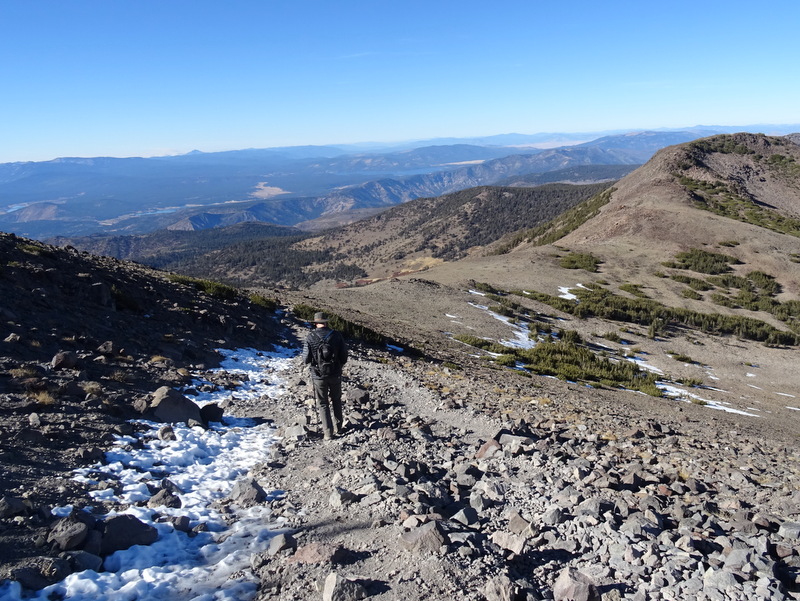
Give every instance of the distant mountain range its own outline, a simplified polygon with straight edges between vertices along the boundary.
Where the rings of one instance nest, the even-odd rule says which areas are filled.
[[[657,149],[715,133],[726,128],[693,128],[688,130],[639,132],[609,135],[569,146],[538,148],[569,139],[590,137],[586,134],[503,135],[471,140],[482,144],[452,140],[422,142],[415,147],[376,148],[369,152],[358,152],[353,146],[316,146],[242,150],[212,153],[192,152],[181,156],[146,158],[61,158],[50,161],[0,164],[0,230],[40,239],[97,234],[143,233],[159,229],[199,230],[248,221],[260,221],[282,225],[294,225],[347,212],[392,206],[415,198],[436,196],[480,185],[489,185],[515,178],[581,166],[614,165],[638,165],[648,160]],[[596,181],[586,174],[582,181]]]

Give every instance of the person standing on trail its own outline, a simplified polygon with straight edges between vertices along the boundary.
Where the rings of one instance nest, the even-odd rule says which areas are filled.
[[[303,362],[310,366],[315,399],[320,421],[322,426],[324,439],[328,440],[341,434],[343,426],[342,393],[341,385],[342,369],[348,358],[348,350],[343,337],[339,332],[329,328],[327,314],[318,311],[314,316],[315,329],[310,332],[304,341],[303,354]]]

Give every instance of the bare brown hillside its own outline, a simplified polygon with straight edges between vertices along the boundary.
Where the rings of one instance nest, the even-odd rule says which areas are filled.
[[[729,151],[699,142],[666,148],[645,165],[619,182],[610,202],[600,210],[599,215],[559,241],[558,245],[576,252],[591,252],[604,261],[604,274],[622,283],[626,281],[662,288],[651,276],[661,270],[661,262],[669,260],[675,253],[693,248],[705,248],[727,253],[742,261],[742,270],[761,270],[779,277],[786,293],[796,296],[800,291],[800,270],[796,261],[800,248],[800,237],[779,232],[757,224],[754,219],[741,221],[701,208],[697,193],[687,188],[686,179],[717,186],[746,206],[743,211],[761,209],[779,219],[800,215],[800,146],[783,139],[747,134],[709,139],[729,141],[737,151]],[[775,160],[775,156],[787,157],[786,161]]]
[[[306,268],[311,271],[329,270],[337,263],[353,263],[366,272],[369,279],[378,279],[400,274],[418,272],[438,264],[459,259],[494,242],[509,232],[532,227],[544,223],[606,188],[608,183],[586,185],[552,184],[530,188],[502,187],[478,187],[435,198],[418,199],[347,226],[299,242],[294,246],[299,250],[325,253],[327,259]]]

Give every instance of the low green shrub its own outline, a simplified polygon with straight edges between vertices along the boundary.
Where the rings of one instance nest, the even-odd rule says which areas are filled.
[[[676,256],[677,262],[668,265],[676,268],[689,270],[712,275],[730,272],[730,265],[740,264],[740,261],[734,257],[719,253],[715,253],[696,248],[685,252],[678,253]]]
[[[672,351],[667,351],[668,354],[675,360],[679,362],[688,363],[696,363],[690,356]]]
[[[130,295],[122,291],[116,284],[112,284],[111,289],[111,294],[116,306],[117,310],[129,311],[134,313],[138,313],[142,311],[140,303]]]
[[[668,277],[675,281],[686,284],[691,288],[698,291],[706,291],[714,289],[714,285],[702,279],[696,278],[682,274],[672,274]],[[725,276],[717,276],[720,277],[727,277]]]
[[[641,289],[642,285],[626,283],[621,285],[620,285],[619,289],[640,298],[649,298]]]
[[[562,268],[569,269],[581,269],[593,273],[598,271],[598,265],[602,262],[598,258],[589,253],[575,253],[573,252],[561,258],[559,264]]]
[[[177,274],[168,274],[168,279],[173,282],[190,286],[211,296],[223,300],[235,300],[239,295],[239,291],[232,286],[214,281]]]
[[[330,327],[340,332],[345,336],[350,338],[362,340],[369,343],[376,344],[386,344],[386,337],[366,326],[349,321],[333,313],[328,313],[329,323]],[[293,306],[291,311],[298,319],[309,322],[313,321],[314,314],[321,309],[301,303]]]
[[[517,363],[517,358],[513,355],[508,354],[504,354],[497,357],[492,358],[492,361],[498,365],[506,367],[515,367]]]
[[[252,304],[260,307],[265,309],[270,312],[274,312],[278,307],[278,303],[276,300],[268,298],[256,293],[252,293],[249,295],[249,299]]]
[[[39,244],[23,242],[19,242],[17,245],[17,249],[21,251],[35,256],[46,257],[50,257],[54,256],[53,251]]]

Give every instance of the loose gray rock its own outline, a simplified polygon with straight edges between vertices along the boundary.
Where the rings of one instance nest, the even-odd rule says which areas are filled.
[[[358,496],[351,492],[339,487],[335,487],[329,498],[330,505],[335,508],[340,508],[355,502],[358,498]]]
[[[547,510],[541,518],[541,522],[546,525],[557,525],[562,523],[566,520],[564,511],[560,507],[554,506]]]
[[[513,582],[507,575],[503,574],[490,580],[483,591],[487,601],[514,601],[518,598],[520,591],[520,587]]]
[[[239,480],[235,483],[231,492],[228,498],[231,502],[241,507],[247,508],[262,503],[267,499],[267,495],[263,488],[252,478],[246,477]]]
[[[561,571],[556,581],[553,589],[554,601],[601,601],[601,596],[595,584],[588,576],[574,568],[568,567]]]
[[[182,507],[182,501],[173,491],[166,489],[161,489],[148,500],[147,506],[150,508],[166,507],[171,508],[178,508]]]
[[[55,543],[61,551],[65,551],[78,548],[86,539],[89,529],[86,523],[76,520],[72,516],[68,516],[57,521],[48,535],[47,540],[49,542]]]
[[[160,427],[157,434],[159,440],[166,441],[173,441],[177,440],[177,438],[173,427],[170,424]]]
[[[224,415],[224,411],[217,403],[208,403],[199,409],[202,421],[205,425],[211,422],[222,422]]]
[[[512,534],[504,531],[498,531],[493,533],[491,538],[492,542],[500,547],[509,551],[519,556],[524,550],[526,544],[527,538],[524,536]]]
[[[341,576],[334,571],[326,577],[323,592],[323,601],[356,601],[367,597],[368,593],[364,586],[356,580],[352,580]]]
[[[279,554],[292,554],[297,548],[297,542],[291,534],[287,533],[280,533],[271,538],[269,547],[267,551],[268,555],[273,557]]]
[[[287,560],[288,563],[313,564],[320,564],[335,563],[338,555],[342,554],[344,548],[316,541],[300,547],[298,547],[292,557]]]
[[[788,522],[781,525],[778,531],[779,536],[788,539],[800,539],[800,523],[794,522]]]
[[[84,550],[67,552],[68,560],[73,571],[78,572],[86,570],[92,570],[98,572],[102,569],[103,559],[97,555],[88,552]]]
[[[28,507],[23,500],[18,498],[6,495],[0,498],[0,518],[4,519],[17,515],[21,515],[27,513]]]
[[[715,589],[723,592],[732,587],[736,587],[738,583],[736,578],[732,572],[726,569],[715,569],[711,567],[703,574],[704,590]]]
[[[408,551],[419,554],[426,553],[441,553],[444,546],[449,544],[449,539],[437,521],[431,521],[402,534],[400,538],[401,546]]]
[[[114,345],[113,341],[105,341],[95,350],[101,355],[109,357],[118,354],[119,352],[118,348]]]
[[[295,441],[299,441],[307,439],[308,432],[305,426],[301,424],[288,427],[284,430],[284,437],[288,440]]]
[[[37,557],[32,559],[28,560],[18,567],[12,569],[10,573],[11,578],[17,581],[26,589],[38,590],[63,579],[70,574],[71,570],[68,561],[62,558],[44,557]]]
[[[479,522],[479,517],[477,512],[474,508],[470,507],[466,507],[455,514],[452,519],[455,521],[467,526],[471,526]]]

